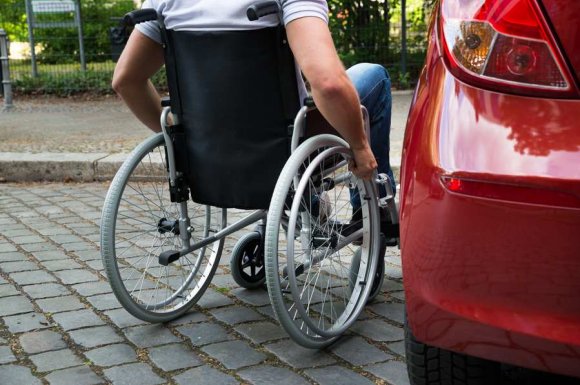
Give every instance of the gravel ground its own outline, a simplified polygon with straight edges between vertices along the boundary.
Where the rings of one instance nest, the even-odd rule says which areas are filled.
[[[57,153],[70,152],[90,153],[97,152],[114,153],[129,152],[141,141],[149,135],[150,131],[137,121],[123,103],[114,96],[93,99],[80,98],[76,99],[48,98],[40,97],[15,100],[13,110],[0,112],[0,152],[30,152],[34,153],[47,152]]]
[[[13,110],[0,112],[0,152],[62,153],[67,152],[92,153],[116,153],[129,152],[150,133],[131,113],[116,96],[106,96],[89,98],[83,96],[74,98],[57,98],[37,97],[15,98]],[[391,142],[391,158],[400,159],[400,152],[406,119],[411,99],[410,92],[394,92],[393,98]],[[0,97],[0,106],[4,102]]]

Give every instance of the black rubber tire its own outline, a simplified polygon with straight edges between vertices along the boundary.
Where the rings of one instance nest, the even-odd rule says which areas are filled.
[[[453,352],[424,344],[417,340],[412,333],[407,323],[405,321],[405,346],[408,374],[411,385],[495,385],[500,383],[501,373],[501,364],[496,362]]]
[[[265,272],[263,252],[263,241],[259,232],[253,231],[242,236],[233,248],[230,263],[231,274],[235,282],[247,289],[256,289],[264,287],[266,277]],[[244,257],[248,257],[254,262],[259,258],[259,269],[255,275],[251,275],[244,271],[242,267]]]

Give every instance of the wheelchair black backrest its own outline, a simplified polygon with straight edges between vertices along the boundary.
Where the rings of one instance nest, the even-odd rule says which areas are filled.
[[[179,124],[175,131],[182,131],[185,138],[185,153],[177,154],[178,168],[185,172],[195,202],[221,207],[251,209],[267,209],[274,187],[281,170],[288,157],[292,123],[300,107],[295,63],[282,26],[262,29],[241,31],[183,31],[165,30],[165,54],[172,113],[178,118]],[[181,146],[176,142],[176,152]]]

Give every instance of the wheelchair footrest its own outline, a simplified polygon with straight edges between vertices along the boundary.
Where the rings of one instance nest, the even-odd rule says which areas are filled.
[[[168,250],[161,253],[158,258],[159,262],[160,265],[167,266],[171,263],[179,259],[180,257],[180,252],[175,250]]]

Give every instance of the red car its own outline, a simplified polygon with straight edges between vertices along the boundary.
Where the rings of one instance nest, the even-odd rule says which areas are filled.
[[[401,179],[401,246],[407,315],[406,336],[407,360],[411,384],[499,384],[506,366],[516,366],[564,375],[568,379],[580,377],[580,0],[441,0],[435,7],[432,18],[427,58],[416,89],[408,120],[404,142]]]

